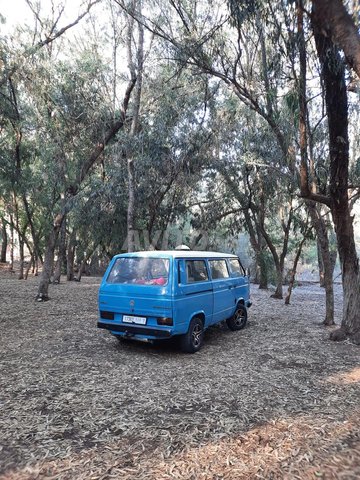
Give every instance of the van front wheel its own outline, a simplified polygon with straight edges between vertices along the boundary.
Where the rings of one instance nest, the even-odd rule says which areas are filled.
[[[245,306],[241,304],[238,304],[235,311],[234,315],[230,318],[226,320],[227,325],[230,330],[235,331],[240,330],[244,328],[247,322],[247,310]]]
[[[200,318],[195,317],[191,320],[188,331],[185,335],[181,336],[181,348],[184,352],[189,353],[194,353],[198,351],[201,347],[203,343],[204,331],[203,323]]]

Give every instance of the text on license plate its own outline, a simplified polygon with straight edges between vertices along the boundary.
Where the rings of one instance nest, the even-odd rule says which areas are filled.
[[[123,317],[123,322],[126,323],[132,323],[144,325],[146,324],[146,317],[142,317],[125,315]]]

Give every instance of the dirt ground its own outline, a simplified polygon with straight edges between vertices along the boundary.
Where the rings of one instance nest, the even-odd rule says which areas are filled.
[[[83,278],[81,283],[63,283],[50,289],[51,302],[35,303],[37,279],[19,281],[10,274],[2,272],[0,276],[1,327],[0,338],[0,480],[45,479],[122,479],[234,480],[239,479],[360,479],[360,348],[347,342],[335,343],[328,340],[329,330],[320,324],[324,316],[324,291],[316,286],[295,288],[291,306],[270,298],[270,292],[252,288],[253,305],[250,310],[248,327],[239,332],[230,332],[224,325],[207,330],[203,350],[193,355],[180,353],[176,342],[153,346],[131,342],[120,343],[106,331],[96,329],[98,278]],[[341,287],[336,287],[337,319],[341,314]]]

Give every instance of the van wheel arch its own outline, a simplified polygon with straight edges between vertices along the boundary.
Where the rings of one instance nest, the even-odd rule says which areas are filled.
[[[204,313],[200,313],[193,315],[193,316],[191,320],[191,322],[194,318],[198,318],[202,321],[203,325],[204,328],[205,324],[205,317]]]

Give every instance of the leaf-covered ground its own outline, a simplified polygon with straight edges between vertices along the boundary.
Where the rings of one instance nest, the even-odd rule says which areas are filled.
[[[253,288],[248,328],[235,334],[224,327],[208,329],[203,350],[194,355],[182,354],[175,343],[154,346],[135,343],[120,343],[107,332],[96,328],[98,278],[86,278],[80,283],[65,283],[51,288],[51,302],[34,303],[37,280],[19,281],[4,271],[0,275],[1,322],[0,363],[0,480],[41,479],[193,479],[360,479],[360,348],[349,343],[335,343],[328,340],[329,330],[320,325],[324,315],[324,291],[317,286],[296,288],[290,307],[269,297],[271,293]],[[336,297],[338,320],[341,313],[341,288],[337,287]]]

